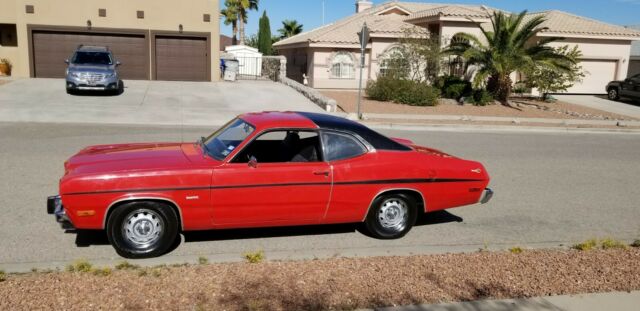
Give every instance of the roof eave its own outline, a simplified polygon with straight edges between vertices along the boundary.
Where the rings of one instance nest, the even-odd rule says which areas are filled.
[[[452,16],[438,15],[436,16],[420,17],[408,19],[404,21],[408,23],[419,24],[433,22],[449,21],[458,22],[482,23],[491,21],[488,17],[474,17],[456,16]]]
[[[633,41],[640,40],[640,36],[624,35],[599,34],[585,34],[562,32],[555,32],[550,31],[546,32],[541,32],[536,35],[542,37],[552,37],[575,38],[596,39],[605,40],[616,40]]]

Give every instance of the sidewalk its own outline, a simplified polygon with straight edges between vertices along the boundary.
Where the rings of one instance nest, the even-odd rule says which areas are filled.
[[[615,311],[636,310],[640,309],[640,291],[628,292],[618,292],[576,295],[554,296],[525,299],[485,300],[467,302],[395,307],[376,309],[376,311],[541,311],[545,310],[560,311],[595,311],[608,310]]]

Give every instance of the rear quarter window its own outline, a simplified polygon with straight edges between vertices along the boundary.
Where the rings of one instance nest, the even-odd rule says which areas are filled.
[[[328,132],[324,132],[322,135],[325,157],[326,161],[334,161],[352,158],[363,154],[367,152],[367,148],[354,137],[347,134]]]

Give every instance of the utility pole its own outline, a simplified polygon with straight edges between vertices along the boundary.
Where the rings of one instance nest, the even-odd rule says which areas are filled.
[[[361,107],[362,89],[363,73],[365,65],[365,52],[369,39],[369,30],[365,22],[362,27],[362,30],[358,34],[359,39],[361,47],[361,52],[360,73],[359,88],[357,106],[357,119],[360,120],[362,119]]]

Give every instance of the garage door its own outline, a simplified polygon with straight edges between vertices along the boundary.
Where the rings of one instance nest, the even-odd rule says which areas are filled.
[[[606,93],[605,87],[610,81],[615,80],[617,65],[617,61],[605,60],[583,60],[580,64],[583,68],[585,75],[582,82],[575,85],[567,91],[568,93],[585,94],[595,94]]]
[[[196,37],[157,36],[155,42],[155,52],[156,80],[183,81],[209,81],[210,64],[208,60],[207,38]]]
[[[89,45],[108,46],[112,51],[116,59],[122,63],[118,69],[123,79],[148,79],[148,49],[144,35],[104,34],[73,32],[34,31],[32,33],[34,77],[59,78],[64,77],[66,65],[63,60],[70,58],[72,54],[80,44]]]

